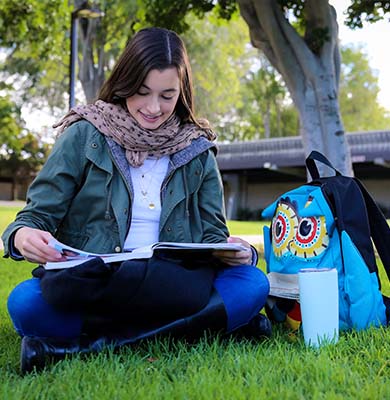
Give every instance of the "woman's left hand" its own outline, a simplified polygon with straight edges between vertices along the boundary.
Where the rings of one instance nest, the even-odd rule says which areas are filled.
[[[216,251],[212,254],[223,262],[231,266],[240,265],[250,265],[252,262],[252,250],[250,244],[244,240],[240,238],[236,237],[228,237],[228,243],[239,243],[247,248],[246,250],[238,251]]]

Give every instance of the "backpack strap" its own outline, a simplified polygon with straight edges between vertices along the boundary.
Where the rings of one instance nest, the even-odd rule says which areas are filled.
[[[364,197],[366,205],[370,227],[371,235],[378,253],[382,261],[384,268],[390,281],[390,228],[384,215],[372,197],[362,183],[358,179],[354,178],[355,181],[358,185]]]
[[[356,178],[352,178],[362,193],[367,211],[368,222],[370,229],[370,233],[389,280],[390,280],[390,228],[382,212],[363,184]],[[306,159],[306,166],[313,180],[317,180],[320,179],[319,171],[315,162],[318,161],[329,167],[335,171],[336,176],[343,176],[330,162],[324,155],[317,151],[312,151]],[[340,208],[338,215],[343,215],[341,208],[345,201],[345,199],[340,199],[334,194],[339,192],[336,190],[333,191],[333,202],[336,202],[335,206]],[[339,226],[340,229],[344,229],[344,226]],[[338,221],[341,225],[344,221]]]
[[[318,161],[324,164],[334,170],[336,175],[341,175],[341,174],[331,163],[323,154],[317,151],[313,150],[306,159],[306,166],[313,180],[319,179],[320,175],[317,167],[315,161]]]

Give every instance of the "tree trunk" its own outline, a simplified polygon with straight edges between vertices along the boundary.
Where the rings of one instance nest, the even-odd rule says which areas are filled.
[[[270,104],[268,100],[266,102],[266,107],[265,111],[263,115],[264,132],[264,136],[267,140],[268,139],[271,137],[271,122],[270,124],[271,119],[271,115]]]
[[[277,97],[274,102],[274,106],[276,114],[276,135],[277,137],[281,137],[283,136],[281,130],[281,110],[278,99]]]
[[[338,89],[340,65],[340,57],[338,45],[338,29],[335,10],[326,0],[305,0],[306,29],[305,38],[300,37],[284,15],[276,0],[238,0],[241,14],[247,23],[249,28],[252,44],[263,51],[273,66],[277,69],[284,79],[299,113],[301,126],[301,134],[306,155],[315,150],[322,152],[342,174],[353,175],[350,153],[340,116],[338,98]],[[321,42],[318,41],[318,33],[320,29],[328,37]],[[319,164],[321,174],[330,175],[331,171]]]
[[[79,35],[82,52],[81,51],[82,56],[79,60],[79,73],[78,75],[88,104],[94,101],[104,81],[105,76],[104,71],[105,52],[104,51],[104,40],[102,40],[102,35],[99,35],[99,41],[97,33],[100,23],[100,19],[84,19],[79,20],[80,35]]]
[[[105,36],[102,27],[101,18],[90,18],[92,19],[77,17],[78,47],[77,57],[78,61],[78,78],[80,81],[88,104],[94,101],[100,88],[104,81],[105,51],[104,52]],[[88,3],[84,0],[74,0],[74,11],[88,7]]]

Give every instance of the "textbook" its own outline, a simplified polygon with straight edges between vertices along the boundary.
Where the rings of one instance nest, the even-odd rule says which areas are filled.
[[[193,252],[195,257],[202,254],[209,254],[215,251],[249,251],[251,250],[239,243],[190,243],[168,242],[157,242],[147,246],[137,248],[128,252],[103,254],[87,252],[68,246],[54,239],[49,241],[48,245],[60,252],[68,261],[48,262],[43,267],[48,270],[57,269],[70,268],[83,263],[92,258],[99,257],[106,263],[119,262],[134,259],[138,259],[151,258],[155,251],[162,250],[172,252],[172,254],[182,252]]]

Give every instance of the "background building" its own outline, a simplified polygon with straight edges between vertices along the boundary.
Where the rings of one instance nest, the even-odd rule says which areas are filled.
[[[260,219],[260,211],[285,192],[307,182],[305,163],[305,156],[301,137],[289,137],[224,144],[220,144],[217,159],[225,186],[225,196],[227,215],[229,219]],[[355,176],[360,179],[388,217],[390,213],[390,131],[374,131],[353,133],[346,135],[350,147]]]

